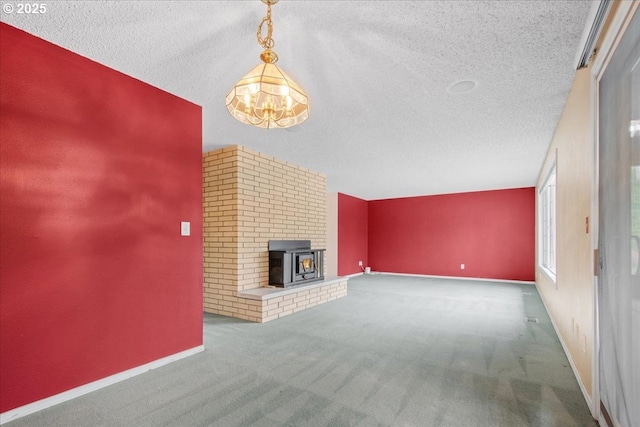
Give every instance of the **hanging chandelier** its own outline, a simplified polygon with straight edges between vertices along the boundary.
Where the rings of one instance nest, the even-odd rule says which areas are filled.
[[[273,27],[271,16],[271,7],[279,0],[261,0],[267,7],[267,14],[258,26],[257,37],[258,42],[264,49],[260,56],[262,62],[241,79],[233,88],[226,97],[226,106],[232,116],[243,123],[263,128],[286,128],[303,122],[309,117],[308,97],[300,87],[285,73],[275,65],[278,59],[277,54],[272,50],[275,44],[272,37]],[[266,37],[263,38],[263,28],[266,23]]]

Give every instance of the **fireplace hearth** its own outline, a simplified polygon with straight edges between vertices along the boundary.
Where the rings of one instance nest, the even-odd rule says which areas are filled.
[[[325,249],[311,249],[311,240],[270,240],[268,244],[269,254],[269,284],[274,286],[283,287],[287,287],[306,283],[324,279],[324,253]]]

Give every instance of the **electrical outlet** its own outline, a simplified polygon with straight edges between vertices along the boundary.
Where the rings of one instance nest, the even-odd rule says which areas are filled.
[[[460,267],[463,271],[465,268],[465,264],[461,264]]]
[[[361,268],[363,265],[363,261],[359,261],[358,264]]]

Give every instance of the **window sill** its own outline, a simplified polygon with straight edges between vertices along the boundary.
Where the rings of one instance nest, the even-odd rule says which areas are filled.
[[[556,289],[557,289],[557,280],[555,272],[554,272],[547,268],[543,266],[538,266],[539,270],[543,272],[546,277],[550,280]]]

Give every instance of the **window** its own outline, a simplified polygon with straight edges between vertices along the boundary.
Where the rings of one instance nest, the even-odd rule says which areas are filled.
[[[539,215],[540,227],[539,264],[555,281],[556,269],[556,168],[554,164],[544,184],[541,188],[539,194]]]

